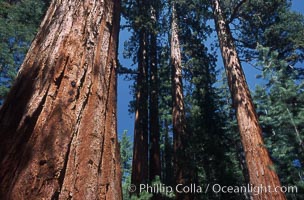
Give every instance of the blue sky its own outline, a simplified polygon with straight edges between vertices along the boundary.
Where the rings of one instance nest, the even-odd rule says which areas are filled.
[[[304,12],[304,1],[302,0],[292,0],[292,10],[302,13]]]
[[[122,134],[124,130],[128,130],[129,135],[133,135],[134,127],[134,113],[130,114],[128,111],[128,106],[131,99],[132,101],[132,96],[130,87],[133,83],[132,81],[128,81],[124,80],[125,75],[119,75],[118,78],[118,102],[117,106],[118,112],[118,134],[120,135]],[[128,31],[124,30],[122,30],[121,32],[120,30],[119,47],[119,53],[118,57],[121,64],[125,67],[129,67],[132,65],[132,61],[127,59],[124,59],[123,56],[124,43],[131,35]],[[124,23],[123,19],[121,23]]]
[[[120,136],[124,130],[128,130],[128,134],[133,138],[134,126],[134,114],[130,114],[128,111],[128,106],[129,102],[132,98],[130,91],[130,85],[132,85],[132,81],[128,81],[124,80],[124,76],[119,76],[118,79],[118,132]],[[250,89],[254,89],[257,82],[256,75],[260,73],[259,71],[248,65],[243,66],[247,81],[249,85]],[[124,67],[130,67],[132,63],[130,60],[124,59],[122,55],[123,49],[123,45],[124,41],[130,37],[130,33],[126,31],[120,31],[119,52],[119,59],[121,63]],[[304,13],[304,0],[292,0],[292,10],[297,12]],[[222,67],[222,60],[220,56],[218,58],[218,66]]]

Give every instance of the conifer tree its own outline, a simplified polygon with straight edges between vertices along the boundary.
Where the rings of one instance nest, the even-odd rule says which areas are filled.
[[[128,30],[132,30],[132,35],[129,41],[125,42],[125,49],[124,54],[125,58],[133,58],[133,64],[137,64],[137,71],[135,76],[134,91],[134,96],[135,100],[131,111],[135,112],[134,140],[132,164],[132,171],[131,182],[138,187],[142,183],[148,183],[149,179],[149,142],[148,144],[149,136],[149,106],[149,66],[150,62],[149,57],[149,27],[148,23],[149,19],[149,3],[143,0],[138,0],[134,1],[123,1],[123,15],[126,19],[126,21]],[[139,195],[138,190],[136,195]]]
[[[52,1],[46,15],[19,71],[16,81],[0,111],[0,198],[9,200],[34,199],[121,199],[121,181],[119,151],[116,132],[116,88],[117,46],[119,23],[120,1],[116,0],[97,1],[87,0],[78,0],[72,1],[65,0],[61,1]]]
[[[279,187],[280,183],[279,179],[274,169],[273,165],[263,141],[261,128],[259,124],[257,116],[250,94],[241,65],[231,32],[224,15],[219,0],[211,0],[212,8],[213,8],[215,24],[225,68],[234,108],[235,108],[241,138],[245,153],[246,161],[248,167],[250,183],[255,186],[261,185],[273,188]],[[264,192],[253,196],[253,199],[286,199],[285,195],[280,191],[272,193],[270,192]]]
[[[127,134],[128,131],[126,130],[125,129],[121,137],[120,144],[120,153],[121,159],[122,179],[122,185],[123,199],[125,200],[129,199],[130,196],[129,191],[129,187],[131,183],[131,175],[132,165],[131,167],[132,161],[132,156],[133,146],[131,141]]]
[[[303,119],[303,108],[304,104],[303,100],[303,83],[294,80],[297,76],[297,70],[289,68],[287,61],[279,59],[279,53],[275,51],[271,51],[270,48],[259,46],[259,65],[263,66],[261,77],[266,83],[257,87],[255,93],[254,99],[255,99],[266,145],[271,151],[271,155],[278,170],[279,176],[283,185],[296,185],[298,188],[298,194],[287,194],[287,197],[294,195],[294,198],[299,199],[303,198],[303,181],[302,177],[303,171],[302,167],[303,159]]]
[[[149,143],[150,148],[150,152],[149,157],[150,155],[149,178],[152,182],[156,177],[156,176],[161,177],[160,147],[160,137],[159,112],[158,104],[159,102],[159,90],[158,59],[158,53],[157,36],[158,30],[157,32],[158,18],[159,1],[150,1],[150,15],[151,27],[149,31],[149,41],[150,51],[149,67],[150,68],[149,75],[149,127],[150,145]]]
[[[304,19],[302,14],[291,11],[291,1],[281,0],[275,0],[266,2],[257,0],[247,1],[241,1],[230,0],[226,1],[222,1],[227,8],[226,10],[230,15],[228,21],[235,31],[233,32],[236,43],[241,59],[247,62],[255,60],[258,58],[257,46],[260,45],[271,48],[272,51],[278,51],[278,58],[284,60],[290,64],[293,65],[298,62],[302,62],[304,57],[304,40],[302,36],[304,31]],[[302,69],[298,69],[303,74]]]
[[[182,68],[180,46],[178,30],[178,24],[175,1],[171,1],[172,6],[171,33],[171,39],[170,43],[171,53],[172,75],[172,98],[173,102],[172,107],[173,138],[174,150],[174,168],[175,184],[181,184],[185,185],[189,183],[189,169],[186,164],[187,157],[186,150],[186,143],[187,139],[186,126],[184,103],[183,87],[182,80]],[[176,199],[190,199],[190,195],[188,194],[176,193]]]

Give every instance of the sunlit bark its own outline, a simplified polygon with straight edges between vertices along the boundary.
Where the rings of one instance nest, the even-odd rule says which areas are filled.
[[[249,178],[250,184],[255,187],[262,186],[271,188],[271,192],[260,192],[259,194],[251,196],[255,200],[263,200],[267,199],[280,200],[286,200],[285,194],[279,191],[274,193],[275,188],[280,187],[280,182],[263,141],[261,128],[258,122],[258,119],[244,75],[239,58],[237,53],[229,26],[226,22],[220,5],[219,0],[211,0],[213,8],[216,27],[223,59],[234,107],[236,111],[237,119],[242,142],[249,174]]]
[[[10,200],[73,199],[121,199],[121,180],[119,150],[116,132],[116,65],[120,4],[119,0],[94,1],[90,0],[53,0],[42,23],[39,31],[31,46],[18,74],[17,79],[0,112],[0,199]]]
[[[172,87],[173,95],[172,93],[173,105],[172,115],[173,121],[173,130],[174,138],[173,136],[174,150],[174,168],[175,184],[187,184],[187,179],[189,179],[186,174],[189,170],[186,165],[187,159],[185,148],[185,143],[187,140],[185,128],[186,128],[185,120],[184,99],[183,93],[182,74],[181,54],[180,49],[180,44],[178,36],[178,24],[176,14],[175,4],[173,1],[172,6],[172,11],[171,34],[171,52],[172,74]],[[184,200],[191,199],[189,193],[176,193],[176,199]]]

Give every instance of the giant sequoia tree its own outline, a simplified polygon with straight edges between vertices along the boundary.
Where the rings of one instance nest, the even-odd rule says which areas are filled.
[[[257,186],[261,185],[265,187],[271,187],[271,192],[265,192],[265,191],[253,196],[253,199],[276,199],[281,200],[286,199],[285,195],[280,191],[274,192],[275,188],[280,187],[280,182],[266,148],[263,141],[261,128],[259,124],[258,119],[244,75],[229,26],[224,16],[219,0],[211,0],[213,8],[215,21],[221,51],[223,59],[233,103],[233,107],[235,108],[242,142],[245,153],[246,161],[249,173],[249,181],[253,186]]]
[[[138,186],[141,183],[146,183],[155,179],[155,177],[161,175],[160,160],[159,130],[158,91],[158,82],[157,35],[157,31],[155,30],[157,25],[158,12],[157,10],[158,2],[148,2],[144,0],[137,0],[128,4],[131,8],[126,9],[126,17],[128,18],[134,32],[132,42],[137,47],[133,49],[134,59],[138,66],[135,89],[136,87],[135,113],[134,144],[132,170],[132,183]]]
[[[151,1],[150,11],[151,15],[150,17],[152,26],[152,30],[149,31],[150,39],[149,43],[150,47],[150,60],[149,64],[150,70],[150,85],[149,96],[150,94],[149,102],[150,106],[149,107],[149,111],[150,117],[149,117],[150,149],[150,164],[149,177],[150,181],[154,180],[156,176],[161,176],[160,148],[159,140],[160,136],[159,117],[158,119],[159,114],[158,101],[159,90],[158,86],[159,82],[158,73],[157,39],[157,29],[158,11],[158,7],[159,1]]]
[[[174,154],[174,166],[175,184],[184,184],[188,183],[187,181],[190,177],[186,175],[188,171],[186,164],[187,157],[185,151],[186,147],[185,144],[187,136],[186,131],[186,124],[184,104],[184,100],[182,78],[182,67],[180,46],[180,42],[178,36],[178,23],[176,14],[175,1],[172,1],[172,11],[171,32],[171,36],[170,47],[171,53],[172,75],[172,98],[173,102],[172,113],[173,132]],[[176,193],[176,199],[188,199],[190,198],[188,194],[184,194]]]
[[[0,111],[0,199],[121,199],[119,155],[116,132],[116,63],[120,0],[93,1],[89,0],[60,1],[54,0],[51,4],[18,74],[17,79]]]
[[[138,39],[139,45],[137,57],[138,63],[137,81],[136,96],[135,120],[134,131],[134,144],[132,166],[132,173],[131,182],[137,186],[141,183],[146,183],[148,180],[148,94],[147,90],[148,78],[148,72],[147,49],[147,31],[145,27],[141,25],[136,23],[135,25],[135,29],[138,28]],[[139,8],[139,16],[145,17],[146,8],[146,4],[145,0],[137,0],[136,3]]]

